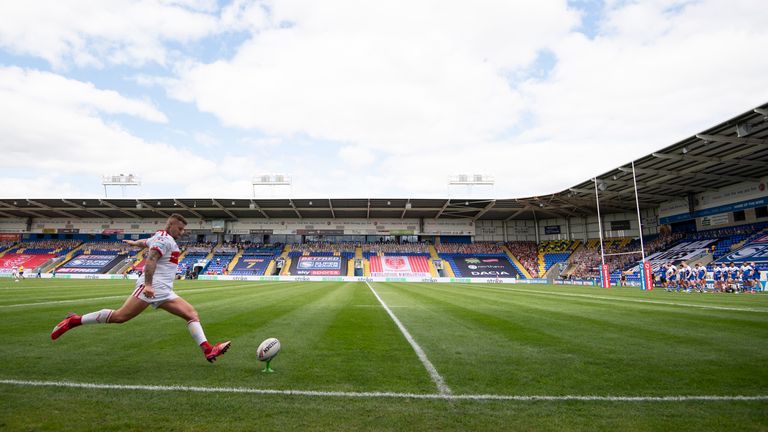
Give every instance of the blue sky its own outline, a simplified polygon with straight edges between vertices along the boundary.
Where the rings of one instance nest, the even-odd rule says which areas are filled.
[[[134,173],[144,184],[129,194],[142,197],[252,197],[251,179],[258,173],[284,173],[294,178],[292,187],[278,192],[295,197],[442,197],[467,193],[446,186],[449,175],[481,173],[496,178],[494,189],[474,188],[474,196],[505,198],[549,194],[561,190],[689,136],[768,101],[768,58],[754,54],[768,46],[768,9],[755,0],[533,1],[490,0],[471,6],[455,1],[384,2],[287,0],[157,0],[4,2],[0,7],[0,150],[0,196],[18,198],[103,196],[101,174]]]

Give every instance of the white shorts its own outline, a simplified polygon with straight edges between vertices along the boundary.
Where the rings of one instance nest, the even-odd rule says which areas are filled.
[[[143,291],[145,286],[143,283],[139,284],[137,282],[137,286],[131,296],[149,304],[156,309],[162,304],[168,301],[173,300],[180,297],[171,289],[155,288],[155,295],[151,298],[146,297]]]

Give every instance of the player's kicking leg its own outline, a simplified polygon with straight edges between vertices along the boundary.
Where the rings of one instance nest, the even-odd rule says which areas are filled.
[[[55,340],[68,331],[81,325],[90,324],[111,324],[122,323],[128,321],[141,313],[149,304],[133,296],[130,296],[118,310],[103,309],[99,311],[88,313],[81,316],[73,313],[71,313],[63,320],[55,326],[51,334],[51,339]]]
[[[218,356],[223,355],[231,347],[231,341],[226,341],[212,345],[208,342],[201,325],[199,321],[199,317],[194,307],[181,297],[162,303],[159,307],[186,320],[188,329],[195,342],[201,347],[206,358],[210,362],[214,362]]]

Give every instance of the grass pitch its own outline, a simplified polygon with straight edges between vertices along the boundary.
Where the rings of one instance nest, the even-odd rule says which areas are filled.
[[[558,286],[366,283],[272,283],[178,281],[175,290],[197,308],[210,341],[232,340],[233,348],[213,365],[207,363],[189,335],[182,319],[149,309],[128,324],[81,326],[52,343],[50,329],[70,311],[81,313],[119,306],[133,289],[132,281],[27,280],[17,283],[0,278],[0,402],[0,430],[490,430],[768,430],[768,296],[666,293],[660,290],[644,293],[637,289]],[[279,337],[283,349],[271,365],[277,372],[265,375],[255,355],[257,345],[268,337]],[[376,291],[423,353],[421,359],[372,291]],[[440,391],[434,373],[446,384]]]

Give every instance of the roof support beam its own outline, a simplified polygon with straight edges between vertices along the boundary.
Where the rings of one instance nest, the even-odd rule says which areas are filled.
[[[227,209],[222,205],[215,199],[212,199],[213,204],[217,206],[218,208],[222,210],[233,219],[238,220],[237,216]]]
[[[400,219],[404,219],[404,217],[407,211],[410,206],[410,198],[408,198],[403,210],[402,214],[401,215]]]
[[[506,219],[505,218],[505,222],[507,222],[513,219],[518,215],[526,211],[531,210],[532,210],[532,206],[529,205],[529,204],[525,204],[527,205],[523,208],[517,211],[510,216]]]
[[[695,178],[700,178],[735,181],[742,182],[753,181],[759,181],[759,179],[741,176],[722,175],[703,173],[691,173],[680,171],[675,171],[659,170],[643,168],[636,168],[635,171],[644,174],[649,174]],[[632,172],[632,168],[620,167],[619,170],[626,172]]]
[[[303,218],[299,211],[293,202],[292,199],[288,199],[289,203],[294,212],[296,213],[299,219],[303,219]]]
[[[252,209],[255,209],[261,213],[266,219],[270,219],[270,216],[257,204],[256,204],[251,198],[249,207]]]
[[[12,214],[1,211],[0,212],[0,216],[3,216],[9,218],[17,219],[20,217],[16,216],[12,215]]]
[[[129,211],[121,208],[113,204],[103,200],[99,200],[100,203],[109,207],[115,210],[119,211],[132,217],[138,219],[143,219],[141,217],[136,214]]]
[[[55,212],[64,215],[64,216],[76,219],[81,219],[81,218],[65,211],[56,209],[41,203],[32,200],[26,199],[27,202],[33,205],[35,205],[43,209]]]
[[[760,147],[764,148],[768,148],[768,139],[761,139],[738,137],[733,137],[718,135],[697,134],[696,137],[702,140],[712,142],[731,143],[748,145]]]
[[[479,220],[478,219],[492,208],[495,206],[496,200],[491,200],[484,208],[473,217],[473,221]]]
[[[1,205],[9,209],[20,211],[24,213],[32,215],[39,218],[45,218],[47,217],[43,215],[34,211],[23,208],[18,207],[14,205],[8,204],[4,202],[0,201],[0,205]]]
[[[335,213],[333,207],[331,199],[329,198],[328,200],[329,206],[331,213],[333,219],[336,219]]]
[[[638,191],[638,197],[644,197],[653,198],[653,197],[665,199],[678,199],[682,197],[682,196],[665,195],[661,194],[642,192]],[[625,189],[621,191],[602,191],[600,195],[617,195],[632,194],[634,197],[634,187],[629,189]],[[575,192],[586,194],[593,196],[594,194],[594,190],[572,188],[568,190]]]
[[[368,199],[367,202],[367,214],[366,219],[369,219],[370,217],[370,207],[371,209],[370,203],[370,199]]]
[[[197,217],[201,219],[205,219],[202,215],[193,209],[189,207],[177,199],[174,199],[174,202],[179,206],[193,214]]]
[[[434,219],[438,219],[443,213],[450,204],[450,199],[447,199],[445,203],[441,209],[438,212]]]
[[[141,204],[142,206],[154,211],[154,212],[158,213],[166,218],[170,216],[169,214],[150,205],[145,202],[138,199],[136,199],[137,204]]]
[[[108,219],[112,219],[112,218],[102,213],[92,209],[90,209],[84,206],[62,198],[62,202],[71,206],[75,207],[79,209],[95,215],[102,218]]]
[[[659,153],[652,153],[652,156],[656,158],[681,161],[691,161],[704,162],[712,164],[723,163],[731,163],[739,165],[763,167],[765,164],[761,162],[743,159],[738,159],[738,157],[716,157],[696,156],[688,154],[682,155]],[[744,151],[748,154],[753,153],[752,148]]]

